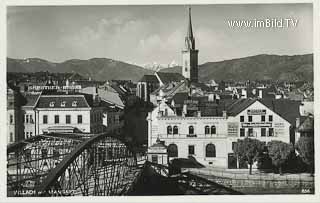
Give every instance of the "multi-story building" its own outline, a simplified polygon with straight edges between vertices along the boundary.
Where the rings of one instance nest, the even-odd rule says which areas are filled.
[[[247,137],[254,138],[266,143],[272,140],[280,140],[287,143],[290,143],[290,129],[291,123],[274,111],[262,101],[253,99],[246,99],[234,100],[231,102],[224,102],[222,101],[218,104],[211,102],[205,102],[198,98],[194,98],[191,100],[187,100],[181,105],[177,105],[181,110],[181,115],[178,116],[176,108],[163,102],[148,115],[148,147],[152,146],[159,139],[168,149],[168,155],[169,159],[176,158],[186,158],[192,155],[199,162],[205,165],[216,167],[231,168],[235,168],[238,166],[233,164],[235,159],[233,152],[234,143],[239,139]]]
[[[23,128],[21,128],[22,124],[21,101],[20,103],[22,97],[17,90],[8,86],[7,91],[7,144],[10,144],[20,140],[23,139]]]
[[[24,98],[25,100],[23,106],[21,107],[23,119],[23,125],[20,126],[23,127],[23,135],[24,139],[27,139],[36,135],[36,122],[35,118],[36,118],[35,112],[35,108],[39,98],[40,98],[40,95],[25,95]]]
[[[102,114],[103,112],[98,97],[92,97],[79,94],[80,95],[41,95],[38,101],[35,110],[36,116],[36,134],[40,134],[54,132],[75,132],[98,133],[103,131],[102,120]]]
[[[154,75],[145,75],[138,81],[137,86],[136,96],[140,98],[144,101],[150,101],[150,93],[157,89],[159,86],[159,82],[156,76]]]

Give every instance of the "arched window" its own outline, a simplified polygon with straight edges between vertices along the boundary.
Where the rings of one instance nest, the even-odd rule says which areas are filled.
[[[216,134],[216,127],[215,126],[211,126],[211,134]]]
[[[205,126],[205,134],[210,134],[210,127],[209,126]]]
[[[167,129],[167,134],[172,134],[172,126],[168,126]]]
[[[175,126],[173,128],[173,132],[174,136],[176,134],[178,134],[178,128],[179,127]]]
[[[168,147],[167,152],[168,150],[168,156],[171,157],[178,157],[178,148],[176,144],[170,144]]]
[[[193,126],[189,126],[189,134],[192,135],[194,134],[194,127]]]
[[[206,147],[206,157],[216,157],[216,149],[214,144],[207,144]]]

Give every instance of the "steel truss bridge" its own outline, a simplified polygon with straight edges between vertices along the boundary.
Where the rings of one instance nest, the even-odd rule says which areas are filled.
[[[178,183],[194,190],[199,194],[210,194],[206,191],[217,191],[218,194],[240,194],[233,190],[199,177],[188,174],[170,175],[169,168],[162,165],[152,163],[145,161],[144,157],[139,157],[129,145],[109,133],[95,134],[55,134],[39,135],[11,145],[7,146],[7,196],[100,196],[123,195],[140,195],[135,193],[135,187],[143,177],[144,170],[148,167],[155,171],[160,176],[171,179]]]

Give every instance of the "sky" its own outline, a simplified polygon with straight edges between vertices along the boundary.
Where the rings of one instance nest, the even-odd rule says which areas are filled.
[[[166,5],[132,6],[124,5],[120,6],[7,6],[7,56],[13,58],[31,58],[35,57],[44,59],[54,62],[61,62],[71,59],[88,59],[96,57],[109,58],[139,65],[156,62],[162,64],[176,63],[181,64],[182,57],[181,52],[184,46],[184,38],[187,32],[188,7],[184,5]],[[313,53],[313,21],[312,4],[242,4],[230,5],[192,5],[192,21],[194,34],[196,42],[196,47],[199,51],[199,64],[210,62],[262,54],[292,55]],[[290,18],[298,20],[297,27],[281,28],[230,28],[227,20],[253,20],[276,19]]]

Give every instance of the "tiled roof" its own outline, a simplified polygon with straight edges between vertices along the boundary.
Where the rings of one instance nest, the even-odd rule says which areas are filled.
[[[301,132],[305,132],[314,131],[314,119],[311,117],[307,117],[300,125],[298,128],[298,131]]]
[[[111,103],[120,107],[124,107],[124,105],[119,95],[116,91],[110,91],[107,89],[102,88],[98,88],[98,95],[100,96],[101,100],[103,100],[107,102]],[[82,93],[91,94],[93,94],[95,92],[95,88],[97,87],[86,87],[81,90]]]
[[[90,107],[84,95],[41,95],[36,106],[38,108],[86,108]],[[75,107],[71,104],[76,103]],[[54,103],[53,107],[49,105],[52,104]],[[62,103],[66,104],[63,106],[61,106]]]
[[[26,95],[24,96],[26,101],[26,103],[22,106],[28,107],[26,106],[30,107],[34,107],[35,106],[37,101],[39,100],[37,99],[41,96],[39,95]]]
[[[167,84],[171,82],[181,82],[179,81],[186,79],[179,73],[170,73],[160,72],[156,72],[156,73],[158,76],[162,83]]]
[[[156,76],[154,75],[145,75],[138,81],[141,82],[146,82],[155,83],[159,83],[159,82]]]
[[[290,123],[293,126],[295,126],[296,122],[296,118],[300,117],[300,106],[301,102],[299,101],[295,101],[287,99],[263,99],[259,101],[275,112]]]
[[[234,100],[234,102],[229,105],[228,105],[227,109],[228,115],[233,116],[235,116],[247,108],[251,105],[257,100],[253,99],[237,99],[239,100]]]

